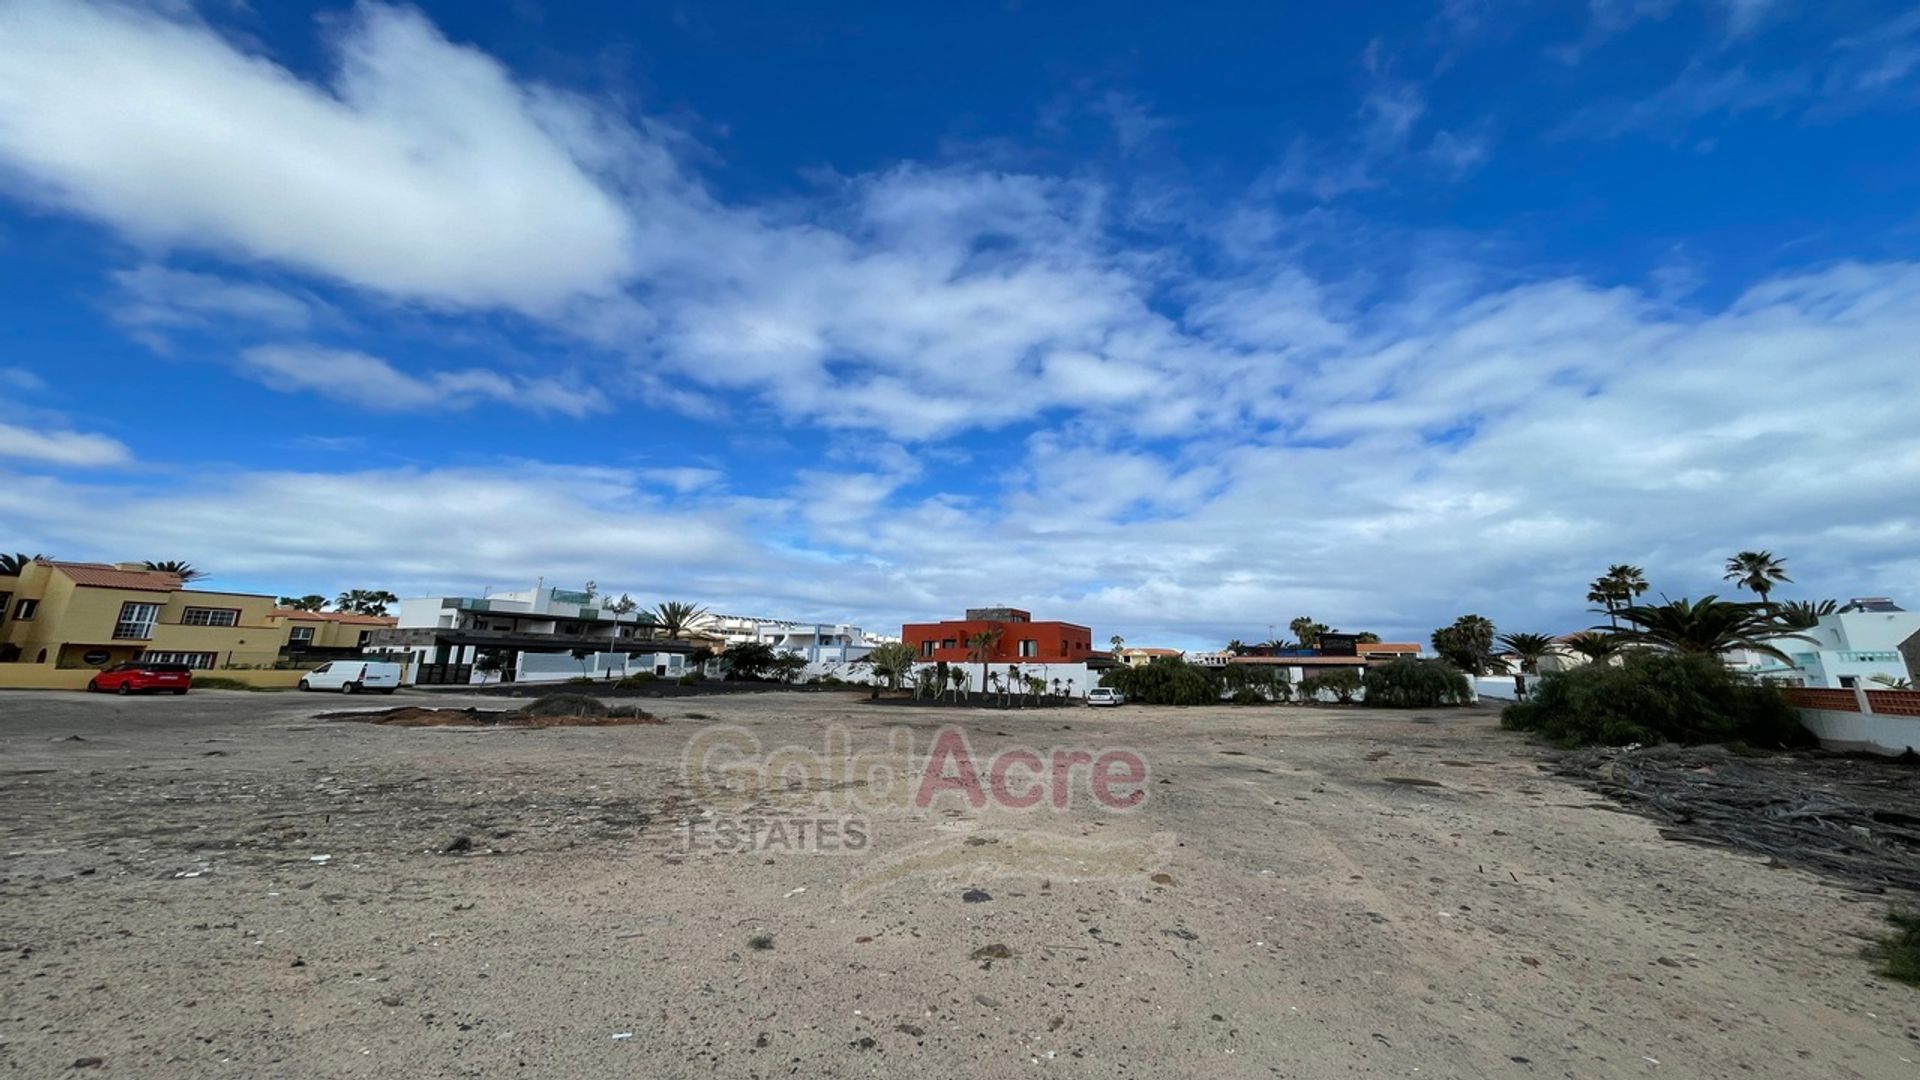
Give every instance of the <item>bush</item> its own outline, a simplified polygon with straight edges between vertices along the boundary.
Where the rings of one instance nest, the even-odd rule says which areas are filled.
[[[1420,660],[1399,657],[1388,664],[1369,667],[1362,681],[1367,704],[1396,708],[1422,708],[1446,705],[1464,705],[1472,702],[1473,697],[1467,676],[1444,660]]]
[[[1640,652],[1626,656],[1620,665],[1592,664],[1543,676],[1530,700],[1508,706],[1502,714],[1502,726],[1535,733],[1562,746],[1742,741],[1765,746],[1804,744],[1812,740],[1778,689],[1749,681],[1729,671],[1711,655]]]
[[[623,689],[636,689],[646,684],[658,681],[659,676],[652,671],[645,671],[623,677],[614,686]]]
[[[609,715],[609,708],[598,700],[587,695],[575,693],[556,693],[542,696],[517,711],[530,716],[567,716],[596,717]]]
[[[1230,700],[1239,701],[1243,693],[1251,692],[1259,697],[1261,701],[1284,701],[1290,697],[1292,688],[1285,668],[1277,666],[1254,664],[1229,664],[1219,670],[1220,682],[1231,695]]]
[[[1332,693],[1340,704],[1351,704],[1362,685],[1362,678],[1359,672],[1351,667],[1337,667],[1306,678],[1299,684],[1303,702],[1318,700],[1322,693]]]
[[[685,686],[690,686],[698,684],[702,681],[702,676],[697,672],[689,672],[679,677],[676,681],[678,685]]]
[[[1159,658],[1142,667],[1119,667],[1102,674],[1100,685],[1120,690],[1129,700],[1149,704],[1174,705],[1198,705],[1217,704],[1220,699],[1220,686],[1211,672],[1176,658]]]
[[[217,676],[202,676],[196,675],[192,678],[191,687],[197,689],[244,690],[248,691],[257,690],[255,686],[239,679]]]
[[[1891,934],[1875,941],[1864,950],[1867,957],[1878,962],[1881,975],[1906,983],[1920,985],[1920,914],[1896,911],[1889,914],[1888,918],[1894,929]]]
[[[585,675],[572,677],[566,680],[567,685],[596,685],[601,681]]]
[[[1234,705],[1259,705],[1269,703],[1269,699],[1259,691],[1248,686],[1233,692],[1229,699]]]

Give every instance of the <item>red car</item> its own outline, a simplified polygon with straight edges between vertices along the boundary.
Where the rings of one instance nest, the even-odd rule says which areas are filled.
[[[191,669],[183,664],[149,663],[133,661],[105,669],[91,679],[86,688],[91,692],[116,692],[123,695],[149,691],[170,691],[175,694],[186,694],[191,686]]]

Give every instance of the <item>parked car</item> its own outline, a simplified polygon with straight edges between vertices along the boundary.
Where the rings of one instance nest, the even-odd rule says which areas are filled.
[[[297,684],[300,690],[333,690],[348,694],[369,691],[391,694],[400,686],[401,665],[394,662],[347,660],[335,660],[322,665],[306,674]]]
[[[91,692],[114,692],[124,695],[140,692],[169,691],[177,695],[185,695],[190,688],[192,677],[190,668],[183,664],[149,663],[136,660],[104,669],[89,680],[87,690]]]
[[[1098,687],[1090,690],[1087,697],[1087,705],[1092,706],[1118,706],[1125,703],[1125,695],[1114,688]]]

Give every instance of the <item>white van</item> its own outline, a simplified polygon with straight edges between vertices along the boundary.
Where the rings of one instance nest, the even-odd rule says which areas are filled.
[[[334,690],[349,694],[364,691],[375,691],[391,694],[400,686],[401,668],[399,663],[355,660],[335,660],[327,663],[307,673],[298,684],[300,690]]]

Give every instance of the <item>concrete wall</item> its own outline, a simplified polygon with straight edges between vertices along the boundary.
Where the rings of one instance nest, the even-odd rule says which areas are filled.
[[[1798,710],[1803,724],[1820,739],[1823,747],[1835,750],[1876,753],[1895,756],[1910,752],[1920,753],[1920,691],[1885,691],[1814,689],[1784,689],[1783,694]]]

